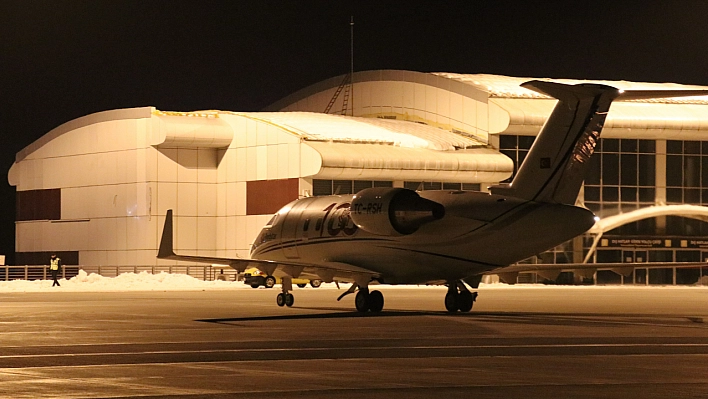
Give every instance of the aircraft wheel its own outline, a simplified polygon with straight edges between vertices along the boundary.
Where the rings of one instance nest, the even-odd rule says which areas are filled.
[[[312,280],[311,279],[310,284],[313,288],[317,288],[321,286],[322,282],[321,280]]]
[[[459,293],[458,300],[459,310],[462,312],[468,312],[472,309],[474,302],[475,297],[471,292],[467,291],[463,291]]]
[[[458,301],[458,296],[459,294],[452,292],[448,292],[445,297],[445,306],[448,312],[453,313],[457,312],[459,308]]]
[[[305,288],[306,286],[306,284],[298,284],[296,285],[300,288]]]
[[[279,307],[283,307],[286,303],[286,295],[282,293],[279,293],[277,296],[276,300],[277,304]]]
[[[379,312],[383,309],[384,305],[384,298],[382,293],[377,290],[373,290],[369,295],[368,301],[369,303],[369,308],[371,312]]]
[[[285,305],[288,307],[292,307],[294,303],[294,298],[293,294],[287,293],[289,294],[285,294]]]
[[[275,277],[268,275],[265,279],[265,284],[264,284],[266,288],[272,288],[275,286],[276,282],[276,281]]]
[[[255,289],[259,288],[260,285],[258,284],[251,284],[250,286]]]
[[[367,312],[369,309],[369,294],[368,290],[366,291],[361,290],[357,292],[355,299],[355,304],[357,311],[362,312]]]

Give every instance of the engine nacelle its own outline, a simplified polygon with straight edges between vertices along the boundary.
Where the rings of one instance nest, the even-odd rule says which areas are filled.
[[[379,187],[365,189],[359,192],[353,197],[350,209],[350,215],[354,223],[360,228],[370,233],[385,236],[396,236],[412,234],[422,225],[442,218],[446,212],[444,206],[438,203],[421,197],[414,191],[402,188],[383,188]]]

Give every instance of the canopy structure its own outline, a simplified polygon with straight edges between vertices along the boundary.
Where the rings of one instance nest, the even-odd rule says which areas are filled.
[[[631,212],[623,213],[600,219],[598,219],[588,233],[596,235],[592,245],[584,260],[586,264],[594,253],[604,233],[629,223],[650,218],[662,216],[679,216],[708,222],[708,207],[684,204],[682,205],[661,205],[641,208]]]

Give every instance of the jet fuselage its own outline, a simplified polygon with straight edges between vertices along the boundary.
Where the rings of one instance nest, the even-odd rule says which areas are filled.
[[[419,192],[420,197],[442,205],[445,209],[443,218],[424,224],[411,234],[379,235],[360,228],[352,221],[351,206],[354,195],[339,195],[304,198],[292,202],[279,211],[257,237],[252,247],[251,258],[256,259],[323,265],[341,263],[357,266],[380,274],[382,282],[390,284],[420,284],[453,281],[514,263],[558,245],[587,231],[594,224],[594,215],[586,209],[568,205],[531,202],[517,198],[478,192],[444,190]]]

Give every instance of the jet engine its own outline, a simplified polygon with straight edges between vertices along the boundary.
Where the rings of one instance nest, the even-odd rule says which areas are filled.
[[[365,189],[359,192],[353,197],[350,209],[350,215],[354,223],[360,228],[370,233],[385,236],[396,236],[413,234],[422,225],[442,218],[446,212],[444,206],[436,202],[421,197],[414,191],[402,188],[383,188],[379,187]]]

